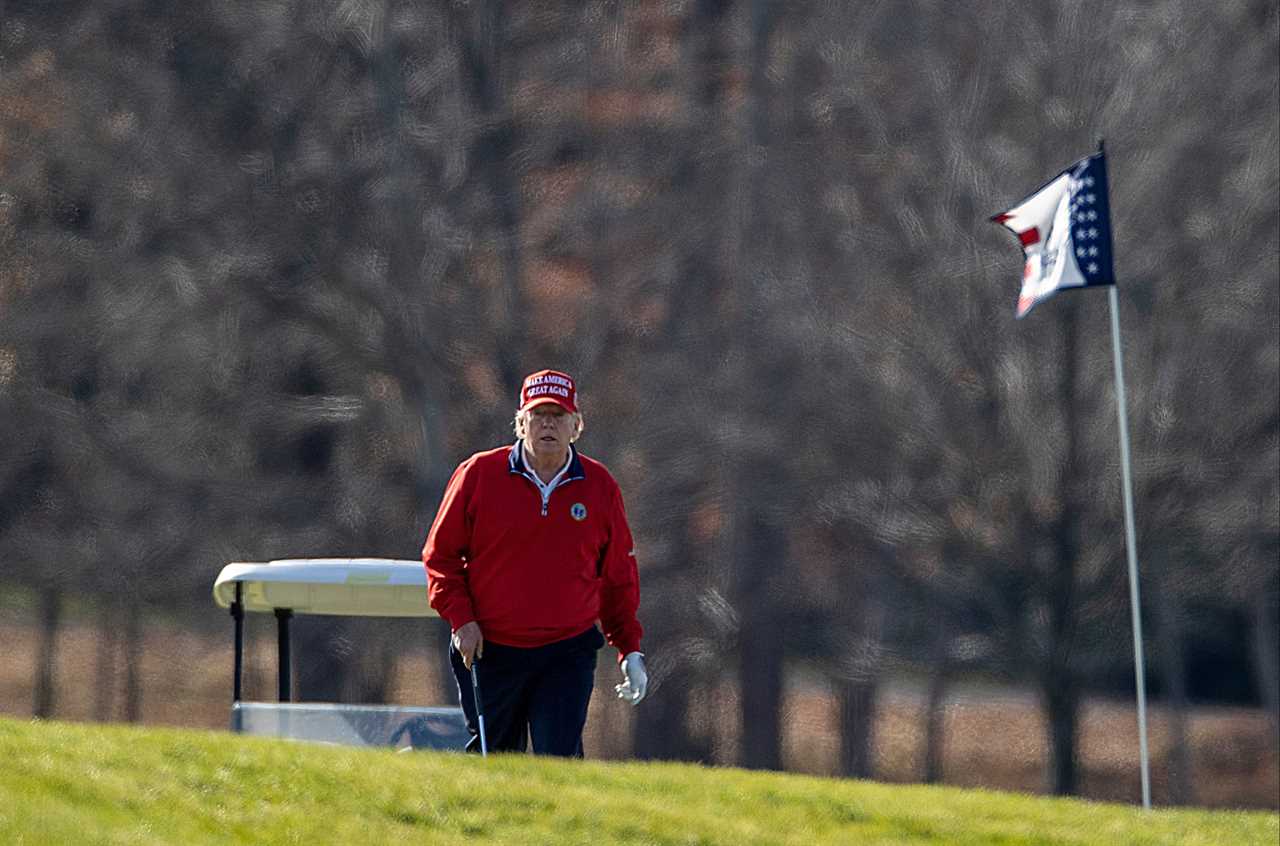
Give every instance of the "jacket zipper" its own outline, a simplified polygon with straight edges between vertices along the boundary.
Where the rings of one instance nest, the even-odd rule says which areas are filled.
[[[544,517],[548,516],[549,499],[553,492],[561,486],[576,479],[578,477],[562,479],[553,487],[543,493],[543,487],[536,482],[531,476],[526,473],[520,473],[527,479],[534,484],[540,495],[541,501],[541,516]]]

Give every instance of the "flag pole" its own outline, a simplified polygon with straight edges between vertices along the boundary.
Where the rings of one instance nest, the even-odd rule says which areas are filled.
[[[1151,809],[1144,659],[1126,405],[1117,290],[1113,270],[1109,204],[1103,139],[1098,140],[1098,156],[1080,160],[1013,208],[992,217],[993,221],[1015,232],[1022,244],[1026,261],[1016,317],[1022,318],[1035,304],[1063,287],[1108,286],[1122,467],[1123,496],[1132,621],[1140,751],[1143,809]],[[1082,243],[1074,244],[1071,220],[1097,222],[1083,227],[1073,233]],[[1100,210],[1081,206],[1093,206],[1098,197],[1091,191],[1080,191],[1096,184],[1102,199]],[[1082,267],[1072,259],[1086,256],[1091,259]],[[1096,157],[1096,179],[1088,174]],[[1056,258],[1063,249],[1067,249],[1065,262]],[[1083,242],[1097,240],[1086,247]]]
[[[1124,512],[1135,664],[1141,771],[1142,806],[1149,811],[1151,804],[1146,708],[1144,655],[1134,519],[1125,391],[1119,325],[1117,288],[1113,283],[1109,288],[1110,311],[1122,468]]]

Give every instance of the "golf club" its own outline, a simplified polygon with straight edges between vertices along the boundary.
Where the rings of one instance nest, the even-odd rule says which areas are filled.
[[[470,670],[480,739],[481,745],[482,757],[487,757],[487,742],[485,728],[485,722],[477,669],[477,660],[473,657]]]

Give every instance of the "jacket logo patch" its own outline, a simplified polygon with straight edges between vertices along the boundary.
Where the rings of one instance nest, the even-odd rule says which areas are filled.
[[[570,509],[570,514],[573,519],[577,521],[582,521],[586,519],[587,515],[587,510],[585,505],[579,502],[572,505]]]

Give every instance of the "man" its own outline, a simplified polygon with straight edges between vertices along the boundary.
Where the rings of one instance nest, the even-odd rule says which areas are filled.
[[[604,465],[579,453],[574,444],[584,429],[573,380],[566,373],[542,369],[523,380],[514,421],[516,444],[474,454],[454,470],[423,549],[430,605],[452,626],[450,658],[471,739],[466,749],[480,750],[470,669],[475,662],[488,748],[495,751],[525,751],[531,739],[534,753],[581,757],[583,730],[594,680],[596,654],[606,641],[618,651],[624,682],[615,688],[619,697],[637,705],[646,694],[647,676],[640,647],[642,628],[636,617],[639,600],[637,566],[619,487]]]

